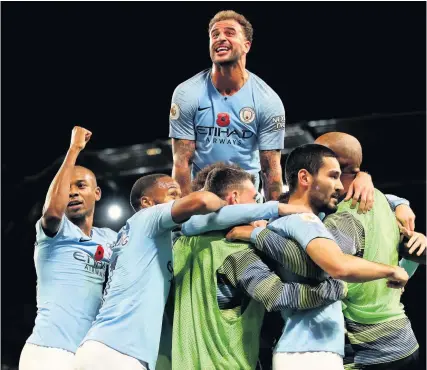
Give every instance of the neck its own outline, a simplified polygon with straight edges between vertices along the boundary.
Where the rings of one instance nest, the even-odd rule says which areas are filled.
[[[93,214],[89,215],[91,216],[87,216],[77,219],[71,220],[72,222],[82,230],[84,234],[90,237],[91,236],[91,232],[93,225]]]
[[[320,212],[310,203],[309,199],[308,192],[302,192],[296,191],[295,193],[291,194],[289,200],[288,204],[298,205],[302,205],[307,207],[310,208],[313,213],[317,215]]]
[[[249,77],[249,75],[245,68],[245,63],[243,60],[239,60],[236,64],[230,65],[223,65],[213,64],[211,76],[212,82],[213,84],[222,95],[231,95],[237,92],[245,83]]]

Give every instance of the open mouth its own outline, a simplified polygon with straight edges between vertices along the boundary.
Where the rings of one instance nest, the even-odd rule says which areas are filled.
[[[80,201],[72,201],[68,203],[67,207],[70,209],[75,209],[79,208],[82,204],[82,202]]]
[[[227,53],[230,49],[229,47],[225,46],[220,46],[214,49],[217,54],[221,55]]]

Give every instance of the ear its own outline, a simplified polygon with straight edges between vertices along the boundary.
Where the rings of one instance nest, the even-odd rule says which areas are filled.
[[[232,192],[231,192],[226,195],[225,200],[226,201],[228,205],[232,205],[235,204],[234,201],[234,197]]]
[[[298,173],[298,185],[306,189],[310,187],[312,183],[312,175],[305,169],[301,169]]]
[[[234,190],[236,191],[232,191],[230,195],[231,197],[231,203],[229,204],[239,204],[239,195],[238,191]]]
[[[251,46],[251,42],[247,40],[244,43],[244,50],[246,54],[250,51]]]
[[[140,198],[141,209],[142,208],[148,208],[154,205],[154,202],[151,197],[145,196],[144,196]]]
[[[99,201],[101,199],[102,191],[101,193],[101,189],[98,185],[95,189],[95,201]]]

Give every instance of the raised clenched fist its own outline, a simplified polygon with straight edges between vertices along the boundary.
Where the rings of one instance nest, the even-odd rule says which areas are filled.
[[[70,147],[74,147],[80,150],[84,149],[84,148],[86,144],[89,140],[92,134],[92,132],[82,127],[76,126],[75,126],[72,131],[72,135],[71,140]]]

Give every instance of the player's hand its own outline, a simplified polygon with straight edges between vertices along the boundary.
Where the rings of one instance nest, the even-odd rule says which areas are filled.
[[[269,221],[263,220],[257,220],[259,221],[254,221],[250,223],[250,224],[256,228],[257,227],[261,227],[265,228],[267,226],[268,222]]]
[[[70,146],[76,148],[80,151],[84,149],[87,143],[92,135],[92,132],[82,127],[76,126],[75,126],[72,131],[71,141]]]
[[[393,288],[398,289],[403,288],[406,284],[409,278],[409,277],[406,271],[402,268],[398,266],[395,266],[395,270],[392,276],[387,279],[387,285],[389,288]]]
[[[239,240],[246,241],[250,241],[252,231],[256,228],[252,225],[246,225],[244,226],[239,226],[235,227],[227,233],[226,238],[229,241]]]
[[[412,254],[418,249],[417,253],[416,254],[417,256],[421,256],[426,248],[427,246],[427,240],[426,236],[421,233],[415,232],[413,232],[411,237],[408,242],[403,245],[410,250],[407,253]]]
[[[346,196],[344,200],[347,201],[352,199],[351,208],[355,208],[358,201],[360,201],[358,211],[358,213],[365,213],[372,209],[374,201],[374,187],[371,176],[365,172],[359,172],[354,180],[351,184],[349,188]]]
[[[295,205],[289,204],[279,203],[279,214],[280,216],[284,216],[297,213],[313,213],[311,209],[309,207],[301,205]]]
[[[395,214],[399,227],[403,227],[409,231],[414,231],[415,229],[415,220],[416,216],[412,210],[409,206],[405,204],[400,204],[402,205],[397,206],[395,210]]]

